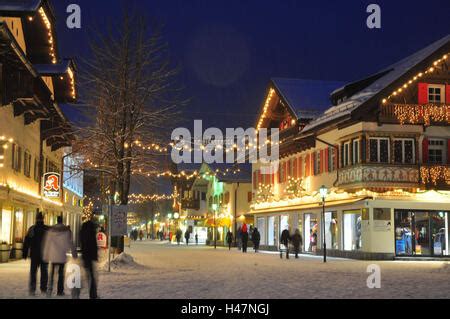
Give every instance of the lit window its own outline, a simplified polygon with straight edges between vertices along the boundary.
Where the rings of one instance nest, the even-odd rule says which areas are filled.
[[[388,163],[389,161],[389,138],[370,138],[369,143],[370,162],[379,163]]]
[[[394,161],[395,163],[404,164],[414,164],[415,160],[414,141],[414,139],[396,139],[394,142]]]
[[[442,164],[446,162],[445,154],[446,152],[445,144],[444,140],[436,139],[430,139],[429,142],[428,153],[429,151],[428,157],[429,163],[432,164]]]
[[[443,92],[445,92],[445,87],[442,85],[429,85],[428,88],[428,102],[431,103],[444,103]]]

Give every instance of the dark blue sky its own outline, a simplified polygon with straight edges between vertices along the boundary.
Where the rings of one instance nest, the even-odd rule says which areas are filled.
[[[225,1],[213,0],[169,0],[137,1],[128,0],[140,10],[163,21],[165,25],[165,35],[170,47],[173,59],[184,67],[180,79],[186,87],[186,94],[193,99],[185,109],[186,117],[207,119],[206,125],[216,125],[220,127],[248,126],[253,124],[270,77],[287,77],[311,79],[351,81],[372,73],[420,49],[450,32],[450,0],[409,1],[361,1],[229,0]],[[121,19],[122,1],[59,0],[53,2],[56,10],[59,36],[59,48],[66,57],[87,55],[87,35],[92,27],[100,26],[110,18]],[[82,30],[70,30],[65,27],[65,7],[71,3],[78,3],[82,10]],[[371,30],[366,27],[366,6],[371,3],[380,4],[382,11],[382,30]]]

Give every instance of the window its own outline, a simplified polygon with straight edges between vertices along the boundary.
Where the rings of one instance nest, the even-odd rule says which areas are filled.
[[[396,139],[394,142],[394,162],[400,164],[414,164],[415,160],[415,158],[414,153],[415,155],[414,146],[414,139]]]
[[[21,147],[16,144],[13,144],[12,147],[12,167],[15,171],[20,172],[21,170],[22,152],[22,151]]]
[[[329,147],[328,158],[329,156],[328,163],[328,171],[331,172],[335,170],[336,169],[335,165],[336,157],[336,149],[333,147]]]
[[[348,142],[344,144],[343,149],[343,165],[344,167],[350,165],[350,142]]]
[[[444,102],[444,98],[443,94],[445,91],[445,87],[442,85],[429,85],[428,88],[428,102],[431,103],[442,103]]]
[[[434,164],[442,164],[446,162],[445,153],[446,149],[444,140],[436,139],[430,139],[428,149],[429,147],[428,153],[429,151],[428,157],[429,163]]]
[[[355,164],[359,163],[360,159],[359,153],[360,149],[360,140],[356,139],[354,141],[353,139],[352,157],[352,163]]]
[[[24,175],[27,177],[31,177],[31,156],[29,152],[27,151],[25,151],[24,154]]]
[[[362,234],[361,230],[362,220],[361,210],[354,210],[352,211],[344,211],[343,218],[343,238],[344,250],[349,251],[356,251],[362,248]]]
[[[321,160],[320,151],[319,151],[315,154],[314,171],[314,175],[319,175],[321,172]]]
[[[370,138],[369,150],[370,154],[370,162],[381,163],[388,163],[389,161],[389,138]]]
[[[201,192],[201,200],[204,201],[206,200],[206,193],[205,192]]]

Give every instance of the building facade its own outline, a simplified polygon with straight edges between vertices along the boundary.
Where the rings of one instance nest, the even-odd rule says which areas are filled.
[[[450,71],[450,35],[365,79],[337,87],[337,83],[314,83],[302,80],[275,79],[271,81],[257,124],[257,128],[278,128],[280,159],[269,171],[259,163],[253,165],[253,195],[252,212],[255,216],[255,224],[261,232],[261,245],[269,249],[279,249],[279,237],[282,229],[300,230],[304,243],[302,251],[321,254],[325,243],[328,255],[367,259],[392,259],[396,257],[440,257],[449,255],[450,215]],[[331,90],[325,95],[330,101],[319,116],[310,116],[308,108],[322,108],[323,88],[328,86]],[[320,191],[321,187],[327,190],[324,202]],[[310,105],[301,104],[312,97]]]
[[[0,242],[6,242],[12,249],[12,258],[17,257],[27,229],[35,222],[35,214],[41,210],[45,216],[45,222],[50,225],[54,224],[57,216],[68,211],[65,199],[66,193],[62,189],[64,147],[70,147],[73,136],[68,122],[60,108],[60,103],[72,103],[76,101],[75,82],[75,74],[76,70],[72,61],[61,59],[56,46],[57,42],[54,25],[54,18],[52,9],[47,1],[21,1],[14,4],[0,5],[0,96],[1,100],[0,111]],[[75,219],[71,222],[72,215],[67,215],[66,222],[75,226]],[[80,193],[76,192],[77,199]]]

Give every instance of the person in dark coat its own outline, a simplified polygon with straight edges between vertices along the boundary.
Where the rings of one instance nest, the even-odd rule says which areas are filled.
[[[252,240],[254,247],[255,253],[258,252],[259,248],[260,242],[261,237],[259,232],[257,228],[255,227],[252,234]]]
[[[290,236],[289,231],[288,229],[284,229],[281,234],[280,239],[280,243],[285,246],[286,252],[286,259],[289,259],[289,244]],[[281,259],[283,254],[280,250],[280,257]]]
[[[195,240],[197,246],[198,244],[198,233],[195,234]]]
[[[83,263],[85,270],[89,277],[89,281],[90,285],[89,292],[90,299],[97,299],[97,291],[96,276],[94,262],[98,261],[97,233],[95,223],[88,219],[82,226],[80,232],[80,240],[81,248]]]
[[[303,245],[303,240],[301,235],[299,229],[296,229],[294,235],[293,235],[291,240],[294,247],[295,257],[296,258],[297,258],[301,248],[302,243]]]
[[[180,245],[182,234],[182,232],[179,228],[176,232],[176,240],[178,245]]]
[[[185,233],[184,238],[185,236],[186,244],[187,245],[189,244],[190,232],[186,230]]]
[[[232,243],[233,239],[233,235],[231,231],[229,229],[226,236],[227,245],[228,243],[229,250],[231,250]]]
[[[29,291],[30,295],[34,295],[36,288],[36,283],[37,271],[40,267],[40,289],[42,293],[47,293],[48,277],[48,263],[44,262],[42,257],[42,250],[43,240],[47,231],[48,231],[49,227],[44,224],[44,220],[42,212],[38,212],[36,218],[36,224],[30,227],[25,238],[23,248],[23,257],[25,260],[29,256],[31,260],[30,271]]]
[[[242,227],[242,245],[242,249],[243,253],[247,253],[248,237],[249,239],[248,229],[246,224],[245,223]]]

